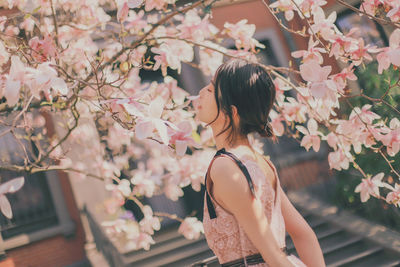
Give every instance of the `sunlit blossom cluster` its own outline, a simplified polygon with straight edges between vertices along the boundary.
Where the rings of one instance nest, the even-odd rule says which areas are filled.
[[[246,20],[226,22],[221,30],[210,22],[211,15],[202,1],[179,7],[175,0],[155,0],[79,1],[71,0],[53,1],[60,14],[55,21],[50,1],[0,1],[1,8],[18,10],[19,18],[0,17],[0,63],[2,70],[0,77],[0,113],[19,114],[14,125],[29,131],[35,128],[43,128],[46,119],[30,111],[35,108],[53,114],[53,119],[60,136],[52,136],[32,166],[45,166],[48,162],[69,170],[82,179],[102,179],[109,195],[102,205],[108,219],[102,223],[109,234],[124,236],[127,247],[133,249],[149,249],[154,242],[152,235],[160,229],[161,217],[142,201],[162,193],[173,202],[184,196],[183,188],[190,185],[194,191],[200,191],[207,167],[215,152],[211,131],[194,119],[194,108],[197,96],[190,96],[172,76],[181,72],[184,64],[196,65],[207,76],[212,76],[225,57],[243,58],[254,61],[258,50],[264,46],[253,37],[257,28]],[[400,121],[395,118],[388,121],[372,111],[372,105],[356,107],[339,119],[335,110],[340,109],[339,100],[348,91],[348,82],[357,80],[354,68],[377,59],[379,75],[391,66],[400,67],[400,29],[396,29],[390,34],[389,46],[380,48],[364,43],[363,39],[353,37],[355,29],[344,35],[335,25],[336,13],[326,14],[322,7],[328,2],[323,0],[278,0],[269,6],[277,12],[283,12],[288,22],[296,16],[311,23],[305,32],[309,35],[307,49],[292,52],[292,57],[300,60],[298,82],[285,76],[270,67],[276,88],[276,101],[270,116],[273,132],[279,137],[293,130],[293,136],[301,139],[300,145],[309,150],[319,151],[323,140],[331,149],[328,155],[329,167],[337,170],[348,169],[353,162],[355,154],[380,143],[390,157],[397,157],[400,149]],[[381,188],[388,190],[385,199],[389,204],[400,205],[400,187],[398,183],[393,186],[385,182],[385,173],[367,174],[356,189],[364,203],[371,197],[380,197]],[[396,0],[363,1],[359,10],[373,16],[383,11],[391,22],[400,22],[400,2]],[[5,216],[12,217],[11,207],[6,195],[23,187],[24,179],[20,177],[0,185],[0,209]],[[189,239],[198,238],[203,231],[201,223],[194,217],[178,218],[181,224],[178,231]],[[140,220],[123,207],[127,200],[135,201],[144,217]],[[142,80],[141,71],[154,71],[161,74],[158,81]],[[327,56],[346,64],[338,73],[327,62]],[[250,135],[251,144],[262,153],[262,142]],[[233,39],[234,49],[227,49],[221,39]],[[82,146],[82,151],[69,151],[72,146]]]

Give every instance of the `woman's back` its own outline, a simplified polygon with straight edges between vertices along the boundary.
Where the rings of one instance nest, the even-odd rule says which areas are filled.
[[[205,200],[203,222],[205,235],[209,246],[217,256],[221,264],[233,261],[234,260],[259,253],[233,215],[217,202],[213,195],[211,180],[209,176],[209,171],[212,164],[211,161],[206,177],[207,190],[210,195],[212,203],[215,208],[216,218],[211,218],[208,205],[206,205],[207,199],[205,194]],[[254,186],[255,195],[261,202],[264,208],[264,212],[268,219],[269,224],[275,239],[280,248],[285,248],[285,223],[281,212],[280,185],[277,173],[275,167],[268,159],[264,157],[264,165],[245,153],[236,157],[247,169]],[[299,260],[291,256],[291,261],[298,262],[297,266],[303,266]],[[269,266],[265,263],[261,263],[255,266]],[[227,155],[221,154],[227,157]]]

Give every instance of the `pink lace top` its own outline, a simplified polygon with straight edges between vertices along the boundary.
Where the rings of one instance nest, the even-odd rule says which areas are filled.
[[[217,217],[213,219],[210,218],[208,209],[206,203],[206,193],[204,200],[204,208],[203,223],[206,239],[209,246],[216,256],[221,264],[242,258],[246,256],[259,253],[257,249],[252,243],[245,233],[243,228],[239,225],[234,215],[229,212],[219,205],[210,192],[209,188],[206,188],[210,194],[214,206]],[[264,158],[273,170],[276,178],[276,188],[274,189],[257,162],[252,159],[241,157],[237,157],[247,169],[253,182],[256,197],[261,200],[271,229],[279,247],[285,247],[285,223],[281,212],[280,185],[276,169],[274,165],[268,159]],[[291,255],[287,257],[295,266],[306,266],[297,257]],[[260,263],[252,266],[267,267],[268,263]],[[207,176],[207,183],[211,182]],[[209,176],[209,169],[206,175]],[[230,156],[222,155],[228,157]]]

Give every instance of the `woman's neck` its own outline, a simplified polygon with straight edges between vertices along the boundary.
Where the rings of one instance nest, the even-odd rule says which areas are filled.
[[[240,146],[246,146],[250,148],[251,148],[250,142],[249,142],[248,138],[243,136],[235,138],[232,142],[233,143],[229,143],[229,138],[228,140],[229,134],[229,130],[228,130],[218,136],[216,135],[222,131],[222,129],[216,129],[216,127],[212,127],[213,134],[216,145],[217,150],[224,148],[228,150],[232,148],[236,148]]]

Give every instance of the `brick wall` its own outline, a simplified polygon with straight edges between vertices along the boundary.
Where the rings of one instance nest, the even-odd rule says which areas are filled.
[[[327,159],[323,160],[314,159],[296,163],[290,166],[286,166],[283,168],[277,170],[282,188],[290,190],[295,190],[313,184],[322,180],[328,179],[333,175],[332,170],[329,170],[329,165]]]
[[[62,235],[56,236],[14,249],[6,251],[6,258],[0,262],[0,267],[52,267],[65,266],[82,261],[86,259],[84,248],[85,240],[85,236],[78,209],[75,202],[68,177],[65,173],[59,172],[59,177],[65,200],[69,213],[76,226],[76,231],[74,236],[67,238]]]

